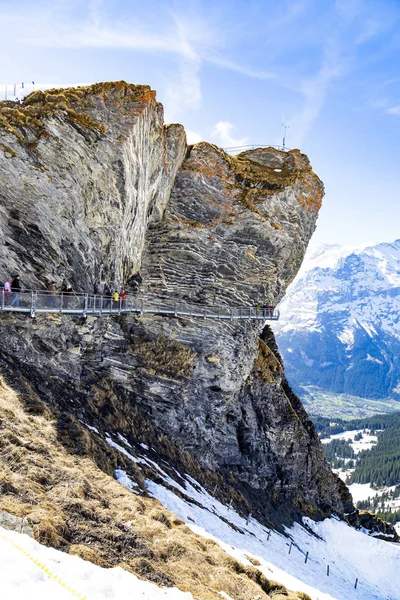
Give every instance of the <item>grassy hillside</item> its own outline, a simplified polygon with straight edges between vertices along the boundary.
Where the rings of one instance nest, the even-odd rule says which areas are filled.
[[[179,519],[167,510],[156,500],[147,496],[141,471],[131,472],[137,494],[130,492],[98,467],[93,460],[68,451],[60,442],[56,424],[49,407],[33,394],[26,398],[19,395],[0,377],[0,510],[25,518],[25,522],[32,528],[36,539],[42,543],[81,557],[103,567],[119,566],[143,578],[164,586],[175,586],[182,590],[191,592],[195,598],[207,600],[220,600],[220,589],[233,598],[252,599],[308,599],[306,594],[289,592],[281,585],[267,580],[257,568],[244,566],[226,554],[215,542],[196,535]],[[108,448],[110,464],[113,462],[112,448]]]

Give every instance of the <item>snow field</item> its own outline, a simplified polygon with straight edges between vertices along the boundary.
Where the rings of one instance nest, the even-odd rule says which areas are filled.
[[[252,518],[249,524],[232,509],[222,505],[203,490],[202,508],[180,498],[164,486],[148,480],[146,484],[150,493],[185,522],[196,533],[214,540],[229,554],[244,564],[252,565],[247,557],[252,557],[260,562],[259,568],[267,578],[280,582],[291,590],[302,591],[310,595],[313,600],[383,600],[399,598],[400,580],[398,574],[400,563],[400,546],[369,537],[336,519],[328,519],[319,524],[305,518],[305,524],[320,537],[316,537],[298,524],[287,530],[288,538],[273,531],[268,537],[268,530]],[[239,530],[235,530],[219,517],[224,517]],[[189,483],[186,494],[191,496],[193,487]],[[356,577],[359,581],[357,589],[353,589]],[[308,550],[309,556],[306,565],[304,556]],[[293,546],[289,555],[290,539],[293,540]],[[330,576],[326,575],[329,564]]]
[[[169,487],[146,479],[146,486],[149,493],[165,507],[178,516],[195,533],[214,540],[229,554],[242,563],[250,566],[249,556],[260,562],[259,568],[268,579],[275,580],[292,590],[305,592],[314,600],[394,600],[400,598],[400,545],[388,543],[369,536],[350,527],[345,523],[334,518],[318,523],[304,518],[304,527],[298,524],[286,530],[287,537],[274,531],[270,531],[253,518],[245,519],[232,508],[223,504],[207,492],[201,485],[188,475],[183,478],[177,472],[177,478],[181,483],[172,478],[153,461],[144,457],[134,458],[136,464],[145,462],[153,467]],[[118,480],[129,488],[129,479],[125,480],[126,474],[119,468]],[[184,494],[184,498],[175,495],[174,488]],[[358,587],[353,588],[358,577]],[[330,573],[326,576],[328,564]],[[309,559],[305,562],[307,551]]]
[[[332,435],[328,438],[321,439],[321,444],[327,444],[336,439],[339,440],[353,440],[350,444],[355,454],[357,454],[364,450],[371,450],[373,446],[377,444],[378,440],[377,435],[372,435],[368,429],[364,434],[364,430],[352,430]],[[355,441],[354,438],[358,433],[362,433],[362,439]]]
[[[70,600],[78,598],[82,600],[122,600],[126,599],[145,600],[193,600],[192,594],[172,588],[159,588],[155,584],[142,580],[120,568],[104,569],[82,559],[41,545],[26,535],[0,528],[0,550],[1,578],[0,597],[5,600],[27,600],[28,598],[44,600]]]

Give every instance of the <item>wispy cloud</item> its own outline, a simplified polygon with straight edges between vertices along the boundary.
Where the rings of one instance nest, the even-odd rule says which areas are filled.
[[[236,137],[233,135],[236,129],[236,127],[231,123],[227,121],[218,121],[212,130],[211,135],[212,139],[221,147],[234,147],[243,146],[248,144],[248,137]]]
[[[177,118],[183,108],[199,108],[202,100],[201,80],[200,76],[203,65],[208,62],[252,78],[263,79],[274,76],[270,72],[251,68],[241,64],[224,55],[221,46],[221,31],[205,18],[200,16],[188,6],[171,3],[169,6],[156,0],[157,10],[147,14],[142,9],[139,20],[137,14],[131,10],[126,18],[110,13],[107,3],[101,0],[91,0],[85,3],[74,0],[60,0],[56,3],[45,0],[23,8],[0,1],[2,12],[2,20],[16,45],[73,49],[77,48],[116,49],[139,51],[170,56],[177,61],[177,67],[173,75],[166,80],[166,101],[169,119]],[[154,15],[157,11],[159,17],[155,22]],[[170,10],[175,5],[179,10]]]
[[[304,78],[297,87],[304,99],[303,107],[294,117],[293,129],[295,133],[294,145],[301,145],[304,139],[323,109],[331,89],[336,81],[352,72],[355,68],[356,62],[355,57],[359,46],[368,42],[374,37],[383,33],[390,25],[387,12],[374,9],[366,0],[334,0],[334,12],[329,17],[325,25],[329,25],[330,33],[324,37],[320,65],[312,77]]]
[[[400,115],[400,105],[396,106],[393,106],[387,109],[386,112],[387,114],[394,115]]]

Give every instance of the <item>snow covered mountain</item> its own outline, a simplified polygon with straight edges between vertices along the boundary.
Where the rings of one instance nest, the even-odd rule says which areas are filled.
[[[379,400],[390,399],[400,401],[400,239],[391,244],[385,243],[363,248],[349,248],[338,246],[319,246],[310,251],[299,274],[290,287],[280,307],[282,319],[274,327],[280,350],[285,360],[289,381],[300,394],[321,392],[325,393],[346,394],[360,398]]]

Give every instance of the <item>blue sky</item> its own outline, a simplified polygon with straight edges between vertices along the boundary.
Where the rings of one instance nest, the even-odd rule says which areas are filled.
[[[151,84],[165,108],[166,120],[182,122],[193,140],[203,139],[225,146],[280,143],[282,113],[289,126],[286,145],[299,148],[308,154],[315,170],[325,183],[326,195],[315,236],[317,243],[367,244],[400,238],[400,157],[398,147],[400,124],[400,0],[150,0],[146,2],[133,0],[0,0],[0,19],[2,42],[2,83],[25,81],[61,83],[125,79],[130,82]]]

